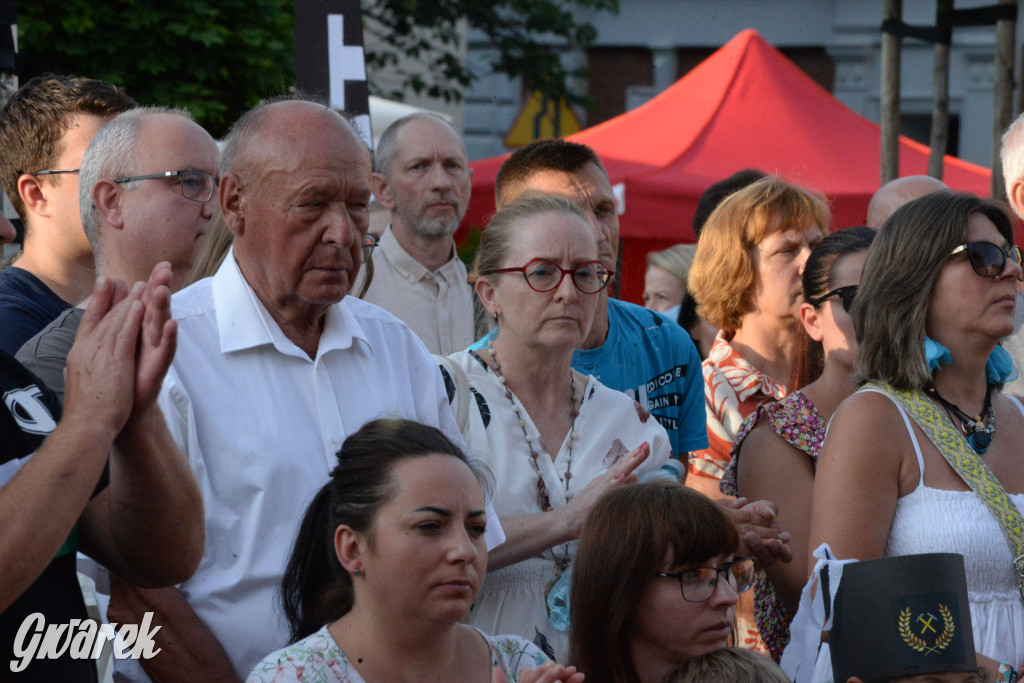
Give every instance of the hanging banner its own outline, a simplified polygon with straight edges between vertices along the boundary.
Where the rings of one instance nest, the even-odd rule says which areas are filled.
[[[363,45],[361,13],[359,0],[295,0],[295,62],[298,87],[307,92],[327,98],[332,104],[354,116],[361,135],[371,145],[372,133],[369,115],[369,101]]]

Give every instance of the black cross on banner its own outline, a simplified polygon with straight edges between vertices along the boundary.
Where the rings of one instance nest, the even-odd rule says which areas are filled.
[[[295,0],[295,59],[297,84],[302,90],[328,98],[336,106],[354,116],[360,132],[369,145],[372,140],[360,9],[359,0]]]

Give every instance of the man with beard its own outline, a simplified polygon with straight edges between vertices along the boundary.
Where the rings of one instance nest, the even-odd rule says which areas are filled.
[[[467,209],[471,189],[472,171],[468,166],[465,147],[457,132],[443,119],[433,114],[417,113],[399,119],[383,133],[378,146],[375,172],[372,177],[374,197],[391,212],[391,221],[372,257],[372,281],[363,298],[388,310],[408,325],[433,353],[446,355],[462,350],[474,341],[473,293],[467,282],[467,270],[457,255],[452,237]]]

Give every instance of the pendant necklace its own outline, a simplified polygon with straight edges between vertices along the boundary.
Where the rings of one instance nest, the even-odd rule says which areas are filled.
[[[991,403],[992,385],[988,383],[981,413],[973,417],[968,415],[957,406],[941,396],[933,385],[926,386],[926,393],[940,403],[946,410],[955,426],[957,420],[952,419],[954,415],[960,421],[960,430],[965,436],[971,447],[979,454],[984,454],[989,447],[996,431],[996,423],[995,414]]]

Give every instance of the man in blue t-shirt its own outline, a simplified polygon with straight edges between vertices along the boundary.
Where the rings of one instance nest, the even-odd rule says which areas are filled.
[[[593,375],[606,386],[625,392],[646,407],[667,430],[676,457],[685,458],[688,452],[708,447],[701,359],[690,337],[679,325],[662,315],[636,305],[610,298],[606,287],[601,293],[592,328],[582,347],[574,352],[572,366],[580,372]],[[498,210],[529,192],[560,196],[580,206],[591,219],[597,233],[599,258],[611,269],[615,268],[619,238],[618,216],[609,178],[597,155],[587,146],[562,140],[540,140],[516,151],[503,165],[496,178],[496,202]],[[475,343],[471,348],[483,348],[496,332]]]

